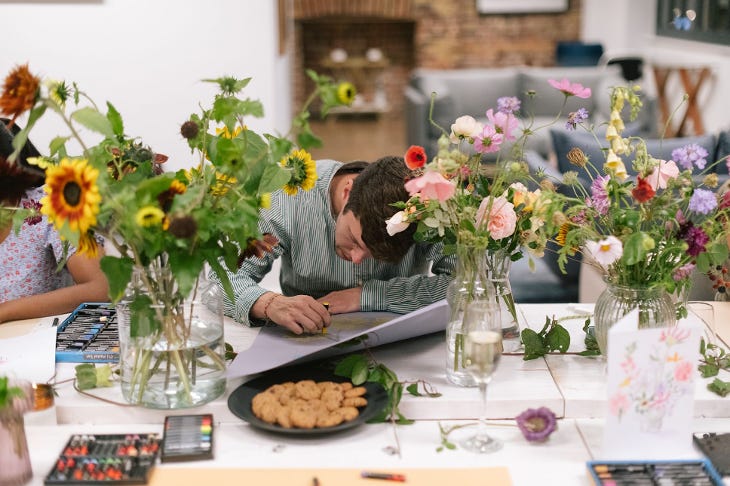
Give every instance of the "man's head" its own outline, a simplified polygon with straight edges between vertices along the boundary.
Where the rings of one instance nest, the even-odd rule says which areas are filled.
[[[411,224],[407,230],[392,236],[388,235],[385,222],[399,210],[391,205],[398,201],[406,201],[409,196],[404,186],[406,178],[411,174],[402,157],[386,156],[366,166],[354,180],[345,205],[337,220],[336,238],[339,252],[341,244],[350,250],[349,257],[353,262],[358,263],[363,259],[358,257],[370,257],[395,264],[401,260],[413,243],[413,235],[416,226]]]

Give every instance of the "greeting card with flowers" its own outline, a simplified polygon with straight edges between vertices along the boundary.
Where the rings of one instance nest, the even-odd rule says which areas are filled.
[[[607,412],[605,428],[603,456],[613,458],[637,457],[638,452],[643,458],[648,452],[653,458],[674,457],[691,449],[691,434],[694,398],[694,382],[697,374],[696,365],[701,329],[696,321],[688,319],[671,328],[638,329],[638,310],[628,314],[609,330],[609,339],[607,369]]]

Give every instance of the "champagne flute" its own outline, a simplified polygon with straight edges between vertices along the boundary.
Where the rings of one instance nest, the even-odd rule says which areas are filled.
[[[486,423],[487,386],[499,362],[502,352],[502,333],[499,307],[493,302],[486,300],[477,300],[467,305],[465,310],[464,321],[465,344],[464,349],[467,370],[474,378],[478,385],[481,397],[481,412],[477,432],[460,443],[463,447],[470,451],[478,453],[487,453],[499,450],[502,446],[502,442],[488,435]]]

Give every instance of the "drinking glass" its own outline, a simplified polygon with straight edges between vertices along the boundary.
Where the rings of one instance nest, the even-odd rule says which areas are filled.
[[[487,387],[502,355],[502,335],[500,313],[499,308],[494,301],[479,300],[466,305],[464,320],[465,343],[464,350],[467,370],[474,378],[478,386],[481,398],[481,409],[479,423],[475,434],[461,442],[461,446],[467,450],[478,453],[487,453],[499,450],[502,446],[502,442],[488,435],[486,423]]]
[[[704,327],[703,332],[705,336],[707,344],[717,344],[717,339],[714,318],[714,309],[711,303],[699,301],[689,301],[687,304],[687,309],[689,313],[693,314],[702,321]]]

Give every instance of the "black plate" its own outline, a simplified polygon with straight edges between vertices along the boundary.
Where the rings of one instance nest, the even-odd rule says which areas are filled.
[[[243,384],[233,391],[228,399],[228,406],[233,414],[246,421],[253,427],[272,432],[296,436],[313,436],[338,432],[356,427],[378,415],[387,404],[388,396],[384,388],[378,383],[367,383],[363,384],[367,391],[365,397],[368,402],[366,406],[359,409],[359,416],[355,419],[332,427],[308,429],[294,428],[284,428],[277,424],[270,424],[259,419],[252,412],[251,403],[254,396],[273,385],[290,381],[297,381],[309,379],[316,381],[330,381],[339,382],[348,381],[347,378],[340,377],[327,370],[302,368],[296,369],[287,368],[273,370]]]

